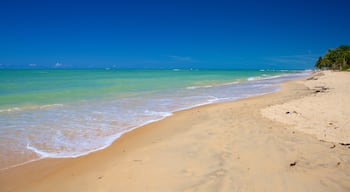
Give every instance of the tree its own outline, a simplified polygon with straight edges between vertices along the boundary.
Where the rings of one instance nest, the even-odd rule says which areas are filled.
[[[340,55],[339,62],[341,62],[341,67],[343,68],[350,64],[349,61],[350,63],[350,46],[347,46],[343,45],[338,48],[340,53],[339,53]]]
[[[334,70],[346,70],[350,68],[350,46],[344,45],[342,45],[337,48],[333,49],[329,49],[326,53],[323,58],[321,56],[316,63],[315,67],[319,68],[319,69],[324,67],[331,68]]]
[[[320,69],[321,67],[322,69],[323,62],[323,58],[321,57],[320,56],[315,65],[315,67]]]

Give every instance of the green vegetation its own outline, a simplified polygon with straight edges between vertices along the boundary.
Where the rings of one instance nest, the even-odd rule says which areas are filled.
[[[320,56],[315,65],[316,68],[321,69],[343,70],[349,70],[350,66],[350,46],[344,45],[342,45],[337,48],[333,49],[329,49],[326,54],[322,57],[321,58]]]

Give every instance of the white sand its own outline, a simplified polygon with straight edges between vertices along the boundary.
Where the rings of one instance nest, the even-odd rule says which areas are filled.
[[[281,104],[269,107],[262,110],[264,116],[277,121],[291,125],[291,128],[310,134],[315,135],[318,139],[338,143],[350,143],[350,73],[346,72],[333,72],[328,71],[319,73],[313,78],[309,78],[309,80],[300,82],[309,88],[312,92],[308,96]]]

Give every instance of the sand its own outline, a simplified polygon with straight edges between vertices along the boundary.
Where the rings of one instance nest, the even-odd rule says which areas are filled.
[[[326,72],[319,73],[305,81],[300,82],[313,91],[314,92],[310,96],[295,100],[290,101],[279,105],[272,106],[262,110],[263,115],[274,120],[287,124],[292,125],[292,128],[310,134],[315,135],[318,139],[336,143],[350,143],[350,83],[345,83],[350,81],[350,73],[344,72],[343,73],[326,71]]]
[[[350,73],[336,73],[326,72],[322,77],[318,74],[311,80],[304,79],[283,83],[281,91],[265,95],[232,102],[208,105],[179,112],[161,121],[150,124],[125,134],[108,148],[79,158],[63,159],[46,159],[0,172],[0,191],[163,191],[302,191],[350,191],[350,150],[347,146],[338,143],[348,142],[347,121],[343,117],[350,109],[347,99],[350,88],[344,85],[344,81],[349,82]],[[308,115],[312,110],[322,113],[327,119],[319,120],[320,115]],[[319,83],[328,88],[315,93],[314,87]],[[327,131],[324,138],[319,132],[337,125],[335,131]],[[334,95],[340,107],[336,107],[328,103]],[[327,110],[329,104],[335,110]],[[314,131],[304,131],[305,127]]]

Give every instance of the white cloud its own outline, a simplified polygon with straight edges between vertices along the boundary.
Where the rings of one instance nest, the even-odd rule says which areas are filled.
[[[57,67],[61,67],[62,65],[62,64],[57,62],[54,66]]]
[[[30,64],[27,66],[32,67],[36,67],[38,65],[36,64]]]

